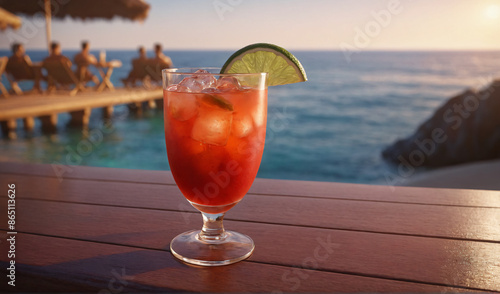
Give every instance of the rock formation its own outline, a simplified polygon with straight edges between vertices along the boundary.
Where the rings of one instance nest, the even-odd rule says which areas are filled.
[[[483,90],[468,90],[450,99],[433,114],[429,119],[419,126],[415,133],[408,138],[399,140],[382,151],[383,158],[395,164],[409,165],[414,168],[419,167],[437,167],[496,158],[500,158],[500,80],[496,80]]]

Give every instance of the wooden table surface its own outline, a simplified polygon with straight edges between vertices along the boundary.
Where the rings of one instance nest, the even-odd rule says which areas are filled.
[[[175,259],[169,252],[169,242],[176,234],[201,227],[201,215],[190,207],[177,188],[169,172],[68,166],[36,165],[2,162],[0,166],[0,208],[2,212],[0,223],[0,266],[4,272],[8,265],[7,202],[8,184],[16,184],[15,262],[17,291],[53,291],[113,293],[147,291],[260,292],[474,292],[483,290],[500,291],[500,191],[490,191],[397,187],[315,182],[257,179],[248,195],[225,216],[225,227],[250,235],[256,243],[255,253],[247,260],[230,266],[206,268],[190,266]],[[1,290],[13,290],[3,275]],[[54,170],[64,175],[58,178]]]

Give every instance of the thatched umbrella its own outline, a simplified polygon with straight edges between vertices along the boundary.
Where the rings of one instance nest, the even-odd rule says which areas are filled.
[[[18,29],[21,25],[22,23],[20,18],[9,12],[1,8],[0,9],[0,30],[4,30],[8,27],[10,27],[14,29]]]
[[[32,16],[43,13],[45,15],[46,21],[47,45],[50,46],[51,34],[51,17],[63,19],[67,16],[77,19],[82,19],[82,20],[99,18],[104,19],[113,19],[115,16],[135,21],[137,20],[142,21],[147,17],[150,7],[150,5],[142,0],[50,0],[0,0],[0,7],[12,13]]]

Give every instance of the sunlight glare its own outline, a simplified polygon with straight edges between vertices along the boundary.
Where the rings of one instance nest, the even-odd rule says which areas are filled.
[[[500,6],[498,5],[490,5],[485,11],[485,15],[490,19],[496,19],[500,18]]]

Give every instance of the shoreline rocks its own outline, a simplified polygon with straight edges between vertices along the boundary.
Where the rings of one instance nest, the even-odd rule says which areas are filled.
[[[420,125],[414,134],[404,139],[400,139],[382,151],[382,157],[387,161],[394,164],[413,168],[424,167],[441,167],[476,161],[500,158],[500,80],[495,80],[486,88],[478,91],[469,89],[458,95],[451,98],[434,113],[430,118]]]

